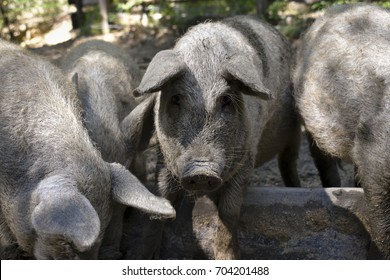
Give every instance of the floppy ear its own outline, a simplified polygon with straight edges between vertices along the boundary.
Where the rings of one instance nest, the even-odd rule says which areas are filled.
[[[63,236],[74,244],[78,250],[83,251],[91,247],[96,241],[100,232],[100,221],[98,215],[87,198],[78,191],[72,181],[61,176],[56,175],[42,180],[34,192],[33,196],[36,203],[37,203],[32,212],[32,224],[38,235],[56,235]]]
[[[122,165],[115,163],[110,163],[109,166],[111,174],[112,196],[113,200],[121,204],[136,208],[150,214],[156,215],[162,218],[175,218],[176,212],[168,200],[156,196],[149,192],[143,184]]]
[[[137,97],[146,93],[150,93],[158,91],[169,81],[174,79],[184,74],[187,68],[187,67],[183,60],[179,57],[175,51],[171,50],[164,50],[156,54],[150,63],[145,73],[139,86],[134,90],[133,94]]]
[[[150,140],[153,135],[154,131],[154,113],[155,95],[151,95],[134,108],[131,112],[121,123],[121,130],[124,136],[128,150],[131,154],[137,151],[142,151],[147,148]]]
[[[245,55],[240,54],[234,56],[227,61],[224,65],[222,71],[222,76],[229,82],[238,82],[241,86],[245,88],[244,93],[255,96],[267,100],[272,99],[272,95],[269,89],[266,88],[262,82],[257,69],[252,59]]]

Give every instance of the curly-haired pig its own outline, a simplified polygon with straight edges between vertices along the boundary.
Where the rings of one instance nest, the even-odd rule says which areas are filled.
[[[134,91],[135,95],[144,95],[149,97],[134,109],[122,124],[125,131],[128,126],[131,135],[138,132],[139,144],[147,142],[151,130],[155,129],[163,161],[163,165],[159,173],[159,193],[173,202],[183,194],[206,195],[217,205],[219,219],[217,232],[214,238],[214,258],[219,259],[239,259],[239,250],[237,232],[241,206],[244,198],[245,186],[254,168],[279,155],[279,166],[284,182],[287,186],[300,186],[296,166],[300,134],[300,127],[293,102],[290,74],[291,51],[288,43],[273,27],[252,17],[238,16],[218,22],[210,22],[197,25],[180,38],[172,50],[165,50],[156,54],[148,67],[139,87]]]
[[[0,222],[1,259],[9,258],[10,248],[17,248],[22,257],[42,259],[96,259],[104,232],[110,222],[114,202],[138,208],[152,214],[164,217],[171,217],[175,215],[175,211],[167,200],[153,195],[121,164],[105,162],[95,147],[82,123],[80,106],[75,87],[64,76],[60,70],[42,58],[33,55],[12,44],[0,40]]]
[[[352,162],[356,168],[358,181],[364,189],[370,212],[373,240],[381,255],[386,258],[390,258],[390,153],[389,149],[390,129],[390,14],[388,10],[369,5],[344,5],[331,8],[311,26],[303,38],[303,42],[297,57],[297,66],[294,76],[297,106],[307,129],[313,137],[315,143],[324,154]]]

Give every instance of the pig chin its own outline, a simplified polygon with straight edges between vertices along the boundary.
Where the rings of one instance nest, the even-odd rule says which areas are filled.
[[[192,161],[185,164],[179,177],[181,186],[188,191],[194,191],[211,192],[217,190],[222,185],[223,181],[221,177],[222,168],[220,164],[214,162],[206,161]]]

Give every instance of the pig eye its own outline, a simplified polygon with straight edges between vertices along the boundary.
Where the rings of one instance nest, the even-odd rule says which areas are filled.
[[[227,94],[220,97],[220,104],[221,112],[226,116],[235,114],[236,110],[235,109],[235,105],[232,96]]]
[[[180,96],[178,95],[173,95],[171,98],[171,104],[178,106],[180,106]]]
[[[220,100],[222,108],[224,108],[228,107],[232,105],[232,101],[231,97],[232,96],[226,95],[221,97],[221,102]]]

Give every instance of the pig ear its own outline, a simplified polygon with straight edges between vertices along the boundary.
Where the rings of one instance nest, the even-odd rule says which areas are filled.
[[[272,99],[272,95],[269,89],[266,88],[262,82],[258,72],[257,68],[253,62],[248,56],[240,55],[236,55],[229,59],[224,65],[222,72],[222,76],[229,82],[237,82],[245,88],[245,93],[267,100]]]
[[[131,112],[121,123],[121,130],[123,134],[129,151],[132,152],[145,150],[148,146],[150,140],[153,135],[154,131],[154,113],[155,95],[151,95],[134,108]]]
[[[171,50],[164,50],[156,54],[150,63],[145,73],[139,86],[134,90],[133,94],[137,97],[146,93],[150,93],[158,91],[169,81],[178,77],[184,74],[187,68],[187,67],[183,60],[179,57],[175,51]]]
[[[32,224],[38,235],[48,235],[63,236],[68,240],[72,241],[79,251],[84,251],[92,246],[96,241],[100,232],[100,221],[98,215],[87,198],[78,191],[72,181],[61,176],[52,176],[40,182],[33,195],[36,202],[37,203],[32,212]]]
[[[143,184],[122,165],[115,163],[110,163],[109,166],[111,174],[112,196],[113,200],[121,204],[139,209],[147,213],[155,215],[164,218],[174,218],[176,214],[174,209],[171,205],[168,200],[156,196],[149,192]]]

